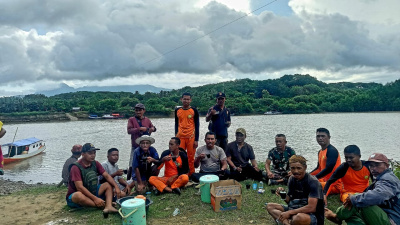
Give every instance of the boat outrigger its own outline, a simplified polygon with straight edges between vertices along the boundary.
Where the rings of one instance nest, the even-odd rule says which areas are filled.
[[[8,146],[8,149],[7,154],[3,154],[4,160],[4,164],[7,164],[12,162],[21,160],[29,158],[34,156],[44,151],[46,148],[44,141],[33,137],[32,138],[24,139],[20,140],[10,143],[2,145],[3,152]]]

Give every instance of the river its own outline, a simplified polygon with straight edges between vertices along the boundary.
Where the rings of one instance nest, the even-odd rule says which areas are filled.
[[[274,136],[279,133],[286,134],[288,145],[294,148],[297,154],[305,156],[308,160],[308,171],[316,166],[317,154],[319,147],[315,139],[315,130],[320,127],[324,127],[330,130],[331,136],[331,142],[339,151],[343,160],[343,148],[353,143],[360,147],[363,159],[367,159],[370,154],[376,152],[383,152],[390,158],[400,160],[399,146],[400,138],[400,112],[392,112],[388,113],[340,113],[318,114],[274,115],[232,116],[232,125],[229,129],[229,141],[234,141],[234,131],[241,126],[247,130],[246,142],[252,145],[258,161],[265,161],[269,150],[275,145]],[[130,137],[126,132],[127,119],[119,120],[94,120],[16,124],[3,124],[8,133],[1,139],[1,145],[12,141],[16,130],[18,128],[15,140],[33,137],[45,140],[47,148],[45,152],[32,158],[16,163],[5,165],[5,175],[1,178],[30,183],[58,183],[61,179],[61,170],[66,159],[71,156],[70,149],[75,144],[83,144],[89,142],[101,149],[97,154],[96,159],[101,162],[106,160],[107,150],[112,147],[120,149],[120,159],[118,163],[121,168],[126,168],[129,160],[130,144]],[[155,118],[151,120],[158,130],[151,135],[157,140],[153,146],[157,149],[159,154],[168,147],[168,142],[174,133],[174,118]],[[199,146],[204,145],[204,135],[207,131],[207,124],[203,116],[200,120],[200,136]]]

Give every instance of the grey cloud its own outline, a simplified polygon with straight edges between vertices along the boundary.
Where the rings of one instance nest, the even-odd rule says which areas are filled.
[[[287,70],[305,69],[339,72],[351,68],[355,69],[365,67],[380,69],[387,71],[399,71],[399,48],[400,44],[399,31],[384,34],[373,39],[362,23],[338,14],[328,15],[309,15],[305,13],[288,17],[278,16],[268,11],[246,17],[207,36],[174,51],[170,51],[188,42],[196,39],[244,15],[216,2],[211,2],[202,9],[180,12],[178,1],[41,1],[40,5],[32,1],[4,1],[0,3],[0,77],[3,83],[21,80],[31,81],[36,79],[61,80],[103,80],[115,77],[126,77],[136,74],[164,74],[168,73],[203,74],[211,74],[233,69],[239,73],[257,73]],[[52,30],[39,35],[33,30],[27,33],[18,29],[30,30],[31,28]]]

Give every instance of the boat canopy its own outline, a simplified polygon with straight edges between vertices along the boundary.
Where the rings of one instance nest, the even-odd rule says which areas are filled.
[[[17,146],[17,147],[21,146],[25,146],[30,145],[37,142],[41,141],[41,140],[34,137],[26,139],[24,139],[16,141],[12,143],[8,143],[2,146]]]

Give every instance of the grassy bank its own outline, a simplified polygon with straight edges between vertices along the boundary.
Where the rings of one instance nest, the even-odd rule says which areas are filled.
[[[199,195],[197,195],[198,189],[191,187],[182,190],[182,195],[178,196],[174,194],[166,194],[158,196],[151,195],[153,203],[149,208],[149,212],[147,216],[147,224],[226,224],[275,224],[266,211],[264,206],[266,202],[284,203],[281,199],[271,193],[271,189],[275,189],[278,186],[265,186],[266,190],[264,194],[259,194],[252,189],[248,190],[245,187],[245,182],[242,182],[242,209],[217,213],[213,211],[210,204],[202,202]],[[121,224],[121,217],[117,214],[112,214],[106,219],[104,219],[101,210],[92,208],[84,209],[71,209],[65,205],[65,201],[66,187],[47,186],[30,188],[7,196],[0,196],[1,202],[13,201],[18,204],[26,204],[34,206],[37,211],[33,211],[35,218],[39,218],[42,213],[48,213],[44,219],[37,222],[32,222],[29,224],[41,224],[53,221],[53,224]],[[340,204],[337,195],[328,197],[329,209],[336,209]],[[171,213],[178,207],[180,211],[179,218],[173,217]],[[5,212],[6,206],[1,207],[0,217],[5,217]],[[27,224],[22,221],[14,221],[14,224]],[[325,222],[325,224],[334,224],[329,222]],[[53,201],[54,203],[48,202],[47,200]],[[46,199],[46,202],[40,199]],[[29,213],[24,215],[28,217]]]

